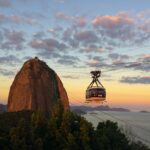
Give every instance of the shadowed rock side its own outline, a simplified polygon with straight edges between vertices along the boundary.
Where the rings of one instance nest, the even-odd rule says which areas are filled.
[[[59,99],[61,101],[63,105],[65,110],[69,109],[69,103],[67,94],[65,89],[60,79],[54,71],[47,66],[45,62],[42,61],[37,58],[25,62],[22,68],[18,73],[16,76],[10,89],[8,100],[8,112],[24,110],[29,110],[50,111],[54,104],[56,104]]]

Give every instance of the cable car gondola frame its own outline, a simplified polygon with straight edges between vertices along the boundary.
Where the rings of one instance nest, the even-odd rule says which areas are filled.
[[[96,103],[103,102],[106,100],[106,91],[104,87],[98,79],[101,75],[101,71],[92,71],[90,72],[91,74],[93,79],[89,86],[88,87],[86,91],[86,103],[90,103],[92,102]],[[96,86],[93,85],[95,84]]]

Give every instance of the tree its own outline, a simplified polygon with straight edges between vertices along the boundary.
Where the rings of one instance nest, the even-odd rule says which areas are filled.
[[[87,122],[84,118],[81,118],[80,123],[80,135],[79,139],[81,140],[81,145],[83,150],[92,150],[93,149],[92,145],[93,147],[93,141],[94,133],[94,129],[91,123]]]
[[[10,143],[8,139],[9,138],[4,137],[0,137],[0,150],[6,150],[10,149]]]
[[[12,149],[17,150],[21,150],[19,149],[25,150],[30,149],[32,146],[31,134],[30,129],[28,125],[25,121],[24,119],[21,119],[19,122],[18,126],[11,129],[10,132],[10,140]]]
[[[130,146],[131,148],[131,150],[150,150],[150,148],[147,148],[149,147],[145,145],[141,142],[139,141],[137,142],[132,142]]]
[[[117,123],[112,122],[108,120],[109,121],[104,122],[100,122],[98,125],[96,130],[97,144],[100,149],[109,150],[128,150],[129,148],[128,143],[129,145],[129,143],[126,137],[121,131],[118,127]]]
[[[36,149],[39,150],[50,150],[48,149],[55,150],[91,150],[150,150],[147,146],[140,142],[129,141],[125,134],[121,130],[116,123],[109,121],[99,123],[96,129],[93,126],[93,125],[84,118],[76,114],[69,111],[64,111],[62,105],[58,103],[53,109],[50,116],[46,115],[41,112],[32,112],[26,111],[0,114],[0,150],[32,150]]]

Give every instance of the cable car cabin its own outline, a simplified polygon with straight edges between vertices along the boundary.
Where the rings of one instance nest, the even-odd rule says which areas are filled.
[[[106,97],[106,92],[105,88],[99,87],[93,87],[86,90],[86,102],[89,102],[94,101],[95,102],[104,101]]]
[[[93,80],[92,81],[88,87],[86,91],[86,103],[90,103],[94,102],[94,103],[96,102],[97,103],[105,101],[106,97],[106,91],[105,89],[98,79],[100,76],[101,72],[99,71],[93,71],[91,72]],[[93,86],[95,82],[96,86]]]

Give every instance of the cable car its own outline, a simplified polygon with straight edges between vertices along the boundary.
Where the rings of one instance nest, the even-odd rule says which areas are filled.
[[[86,103],[97,102],[97,103],[102,102],[104,102],[106,99],[106,91],[104,87],[98,79],[101,75],[101,71],[93,71],[89,72],[91,73],[93,79],[92,80],[92,81],[88,87],[86,91]],[[93,85],[95,84],[96,86]]]

